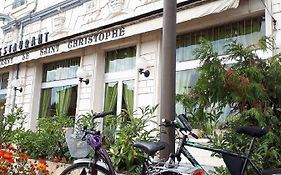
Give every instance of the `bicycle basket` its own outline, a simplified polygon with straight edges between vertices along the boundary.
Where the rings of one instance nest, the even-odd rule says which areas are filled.
[[[74,128],[68,128],[65,133],[65,136],[68,148],[71,156],[77,158],[81,158],[86,157],[89,153],[91,148],[88,144],[87,141],[82,141],[82,136],[83,133],[78,132],[74,132]]]

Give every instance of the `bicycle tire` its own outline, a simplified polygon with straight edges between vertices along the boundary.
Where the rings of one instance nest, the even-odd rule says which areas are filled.
[[[166,171],[162,172],[155,173],[152,175],[183,175],[181,173],[173,171]]]
[[[81,162],[73,164],[65,169],[60,175],[75,175],[79,174],[84,175],[93,175],[89,173],[90,171],[91,164],[87,162]],[[97,175],[110,175],[109,171],[105,168],[97,164],[96,166],[95,164],[95,170],[97,171]]]

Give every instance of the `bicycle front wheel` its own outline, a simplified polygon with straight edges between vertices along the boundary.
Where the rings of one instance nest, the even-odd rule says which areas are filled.
[[[92,165],[91,163],[82,162],[80,163],[76,163],[66,168],[61,174],[62,175],[110,175],[109,171],[103,167],[97,164],[93,170]]]
[[[153,173],[153,175],[183,175],[181,173],[173,171],[165,171],[163,172]]]

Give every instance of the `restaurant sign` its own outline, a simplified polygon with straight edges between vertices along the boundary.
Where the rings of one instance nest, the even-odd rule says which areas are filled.
[[[36,45],[40,45],[48,42],[48,32],[43,35],[39,35],[37,39],[35,38],[30,41],[21,42],[12,44],[13,45],[6,46],[0,50],[1,53],[0,58],[0,68],[19,63],[48,56],[77,49],[88,46],[113,40],[120,38],[125,37],[125,27],[118,27],[110,29],[91,33],[86,35],[82,35],[66,41],[65,40],[59,43],[40,47],[41,48],[35,49],[31,48]],[[23,49],[27,49],[30,48],[29,50],[16,56],[10,56],[9,57],[10,53],[14,53]]]

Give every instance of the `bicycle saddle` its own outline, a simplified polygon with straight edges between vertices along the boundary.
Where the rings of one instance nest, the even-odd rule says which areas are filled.
[[[263,127],[263,128],[255,126],[241,126],[243,127],[238,127],[236,130],[237,133],[244,134],[254,137],[257,137],[258,138],[263,136],[267,134],[269,130],[269,127]]]
[[[135,143],[134,144],[133,146],[142,150],[150,156],[154,155],[156,152],[165,148],[164,143],[160,142],[150,142],[144,141],[140,141]]]

